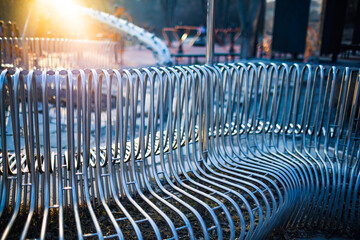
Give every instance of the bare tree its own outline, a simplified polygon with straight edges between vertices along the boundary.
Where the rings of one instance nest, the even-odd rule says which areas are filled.
[[[173,26],[174,22],[174,13],[177,2],[177,0],[160,0],[162,8],[163,8],[165,17],[165,25],[168,26]]]
[[[221,28],[225,28],[229,27],[229,12],[231,4],[231,0],[217,0],[216,3],[216,27]]]
[[[262,10],[265,6],[265,0],[239,0],[238,2],[241,32],[241,38],[240,36],[241,46],[241,58],[247,58],[255,55],[255,48],[257,35],[259,27],[263,24],[259,24],[259,21]]]

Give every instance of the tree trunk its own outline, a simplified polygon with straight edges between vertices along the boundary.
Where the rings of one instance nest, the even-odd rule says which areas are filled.
[[[241,46],[241,50],[240,54],[241,58],[247,58],[255,56],[256,39],[259,23],[258,25],[261,9],[265,4],[265,0],[239,0],[239,6],[238,4],[239,9],[240,19],[241,35],[240,40]]]
[[[161,0],[160,2],[162,7],[164,11],[165,21],[165,26],[170,26],[171,28],[174,24],[174,17],[175,9],[177,2],[177,0]]]

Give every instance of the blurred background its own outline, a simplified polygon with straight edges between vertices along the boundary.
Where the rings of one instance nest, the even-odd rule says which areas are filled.
[[[343,62],[358,65],[360,58],[360,6],[360,0],[216,0],[215,5],[215,54],[215,61],[226,61],[238,59],[273,59],[290,60],[304,62]],[[142,44],[122,33],[119,33],[107,25],[91,18],[67,9],[67,3],[75,4],[111,14],[129,21],[153,33],[165,41],[171,52],[174,62],[178,64],[199,63],[204,62],[206,26],[206,8],[207,0],[69,0],[58,1],[50,0],[51,4],[44,4],[47,0],[0,0],[0,37],[33,37],[77,39],[102,41],[106,40],[120,42],[121,60],[121,65],[128,66],[153,65],[154,57],[141,48]]]

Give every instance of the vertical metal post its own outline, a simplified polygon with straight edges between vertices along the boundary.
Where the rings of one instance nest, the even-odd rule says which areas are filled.
[[[206,54],[206,63],[209,64],[213,64],[214,56],[214,4],[215,0],[208,0],[207,7],[207,31]]]

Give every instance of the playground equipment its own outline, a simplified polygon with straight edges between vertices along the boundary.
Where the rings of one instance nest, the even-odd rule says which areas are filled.
[[[119,66],[120,57],[118,51],[121,47],[119,43],[107,41],[74,40],[51,38],[0,38],[0,61],[1,67],[12,67],[26,69],[54,69],[58,67],[63,69],[70,68],[83,68],[87,67],[100,68],[115,68]],[[152,51],[156,60],[158,65],[164,66],[173,64],[169,50],[164,42],[153,34],[125,20],[103,12],[97,11],[92,9],[71,4],[66,4],[63,11],[71,11],[94,18],[98,21],[107,25],[131,38],[135,41],[139,42]],[[52,6],[46,1],[42,4]]]
[[[153,52],[153,53],[158,65],[171,65],[172,61],[169,50],[164,42],[159,38],[155,36],[155,34],[147,32],[146,30],[135,25],[131,23],[126,20],[118,18],[112,15],[89,8],[77,6],[73,6],[74,10],[80,14],[83,14],[91,17],[111,27],[132,37],[142,43]]]
[[[205,40],[199,41],[202,36],[205,35],[206,31],[205,27],[185,26],[176,26],[173,28],[167,27],[162,29],[162,34],[169,48],[177,49],[177,54],[182,54],[187,52],[198,42],[200,42],[202,46],[205,46]],[[225,29],[216,29],[214,34],[215,38],[219,45],[225,49],[225,51],[231,54],[235,53],[234,46],[235,41],[239,38],[241,33],[240,28],[229,28]],[[168,35],[171,34],[175,40],[175,48],[173,45]],[[191,37],[191,41],[184,46],[185,40]]]
[[[122,33],[126,35],[126,37],[131,37],[134,41],[138,41],[152,51],[156,60],[156,64],[162,66],[171,65],[172,61],[169,50],[164,42],[154,34],[147,31],[126,20],[116,17],[122,15],[126,17],[131,21],[132,21],[131,17],[127,13],[123,11],[121,7],[118,7],[116,13],[115,11],[116,16],[103,12],[95,10],[91,8],[84,7],[74,4],[69,1],[65,0],[61,1],[43,0],[38,0],[42,7],[46,7],[50,9],[55,9],[60,12],[73,13],[77,16],[77,15],[81,15],[90,17],[97,21],[106,25],[110,27],[116,31]],[[25,28],[26,30],[30,16],[30,12],[26,21]]]

